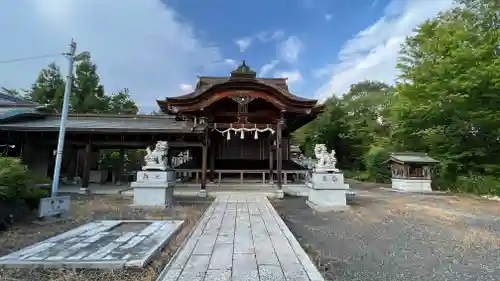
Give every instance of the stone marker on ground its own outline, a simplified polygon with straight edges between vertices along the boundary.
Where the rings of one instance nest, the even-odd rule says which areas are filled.
[[[70,204],[70,196],[53,196],[55,197],[40,198],[38,218],[41,218],[59,216],[67,214],[69,212]]]
[[[61,267],[84,268],[111,268],[134,267],[143,267],[153,256],[164,248],[171,238],[182,226],[183,221],[161,221],[139,220],[133,221],[105,220],[91,222],[41,242],[4,256],[0,258],[0,267],[12,267],[16,268],[23,267]]]

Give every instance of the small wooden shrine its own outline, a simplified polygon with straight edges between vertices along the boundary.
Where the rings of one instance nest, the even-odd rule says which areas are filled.
[[[424,153],[408,152],[404,152],[402,153],[392,153],[388,161],[390,163],[392,178],[392,187],[398,189],[410,191],[431,191],[431,166],[439,162]]]

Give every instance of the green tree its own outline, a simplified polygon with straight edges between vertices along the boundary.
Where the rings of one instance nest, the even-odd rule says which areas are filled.
[[[57,111],[61,111],[62,107],[64,94],[65,82],[59,68],[55,63],[51,63],[45,68],[41,70],[35,82],[32,86],[27,92],[26,98],[32,101],[40,104],[44,104],[48,105],[51,109]]]
[[[0,93],[1,93],[15,97],[19,98],[23,98],[23,95],[18,91],[20,90],[15,89],[11,89],[4,87],[0,87]]]
[[[92,62],[90,56],[77,63],[75,74],[72,92],[70,99],[70,109],[72,112],[83,113],[102,113],[108,111],[110,98],[106,96],[105,97],[104,88],[100,81],[99,75],[97,73],[97,66]]]
[[[131,99],[129,89],[125,88],[120,90],[109,97],[109,104],[107,112],[117,114],[138,114],[138,108],[135,102]]]
[[[458,1],[463,5],[441,14],[434,19],[429,20],[419,27],[416,35],[407,39],[402,49],[399,66],[402,82],[397,85],[395,101],[392,105],[392,118],[394,133],[394,139],[400,143],[402,147],[426,151],[440,158],[443,164],[442,172],[448,179],[454,179],[460,174],[472,172],[477,173],[491,173],[500,174],[500,167],[497,160],[500,156],[500,70],[500,24],[498,11],[500,7],[497,1],[477,0]]]
[[[351,86],[349,92],[342,97],[344,113],[346,111],[345,121],[348,128],[346,131],[344,138],[349,144],[349,155],[350,161],[354,167],[353,168],[360,169],[364,168],[366,162],[364,158],[373,144],[385,147],[389,145],[390,129],[388,119],[388,105],[393,93],[393,88],[385,83],[374,81],[362,81]]]
[[[151,112],[150,111],[149,115],[164,115],[164,113],[160,110],[155,110]]]
[[[339,98],[334,96],[324,103],[324,112],[313,121],[296,131],[293,136],[293,142],[297,144],[311,156],[314,145],[318,143],[325,143],[329,149],[335,149],[340,168],[349,169],[363,169],[365,165],[364,157],[372,145],[377,144],[381,146],[387,146],[390,142],[390,123],[388,119],[388,113],[390,101],[394,92],[392,87],[384,83],[375,81],[362,81],[351,86],[350,90],[343,96]]]

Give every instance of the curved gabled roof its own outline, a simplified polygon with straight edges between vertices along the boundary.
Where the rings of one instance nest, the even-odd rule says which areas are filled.
[[[216,86],[225,84],[232,81],[236,81],[241,82],[243,79],[239,80],[228,77],[218,77],[204,76],[200,77],[196,87],[194,91],[187,94],[174,97],[169,97],[165,99],[168,101],[185,101],[195,99],[203,94],[203,93]],[[292,100],[303,102],[307,102],[316,103],[317,100],[301,97],[290,93],[288,87],[286,78],[256,78],[254,79],[244,79],[247,82],[251,82],[276,89],[278,91],[284,96]]]
[[[38,106],[39,104],[20,98],[15,96],[4,93],[0,93],[0,104],[18,105],[22,104],[23,105],[29,105]]]

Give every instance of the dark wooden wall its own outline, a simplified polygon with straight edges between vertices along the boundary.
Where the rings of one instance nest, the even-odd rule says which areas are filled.
[[[261,160],[269,159],[269,146],[267,138],[260,138],[256,140],[248,132],[242,140],[239,135],[232,134],[230,140],[228,140],[222,136],[212,135],[212,141],[214,145],[211,149],[216,150],[210,153],[215,153],[217,159],[229,159],[233,160],[238,159]],[[283,151],[283,160],[289,160],[289,139],[283,139],[283,143],[282,147]]]

